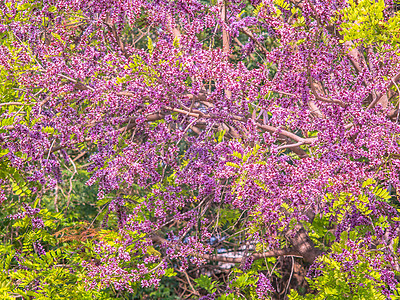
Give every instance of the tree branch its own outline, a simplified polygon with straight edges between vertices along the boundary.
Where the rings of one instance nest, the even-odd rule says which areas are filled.
[[[301,254],[293,248],[286,248],[284,249],[276,249],[261,253],[255,253],[249,256],[250,257],[254,260],[262,259],[270,257],[289,256],[301,256]],[[199,257],[210,261],[215,261],[229,263],[241,263],[243,259],[243,257],[228,257],[220,255],[200,254]]]
[[[369,105],[367,108],[367,110],[374,108],[379,102],[381,99],[381,98],[385,96],[385,93],[380,93]],[[396,75],[390,80],[389,86],[388,84],[387,90],[391,88],[399,79],[400,81],[400,73]]]

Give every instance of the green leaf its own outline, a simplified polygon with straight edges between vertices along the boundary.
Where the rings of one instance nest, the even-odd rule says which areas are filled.
[[[166,271],[164,276],[169,277],[173,277],[177,275],[177,274],[174,270],[173,268],[168,268]]]
[[[236,151],[234,151],[232,155],[235,157],[240,158],[238,159],[242,159],[242,154]]]
[[[54,129],[53,127],[47,126],[43,128],[42,127],[42,132],[49,134],[53,134],[55,130]]]
[[[226,165],[236,168],[240,168],[241,167],[237,164],[232,162],[226,162]]]
[[[178,36],[175,36],[174,40],[173,41],[173,45],[175,48],[179,48],[180,46],[180,40]]]
[[[0,150],[0,157],[1,157],[9,153],[9,149],[4,149]]]
[[[150,54],[153,52],[154,48],[152,40],[148,35],[147,39],[148,37],[148,44],[147,42],[148,49]]]
[[[23,11],[28,9],[31,5],[32,4],[28,2],[20,5],[18,5],[17,10],[18,11]]]
[[[64,41],[59,34],[52,32],[51,31],[51,35],[57,40],[64,44],[66,43]]]

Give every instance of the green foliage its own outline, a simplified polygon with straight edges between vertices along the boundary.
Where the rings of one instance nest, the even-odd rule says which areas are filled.
[[[333,216],[340,223],[346,215],[346,214],[350,213],[354,206],[363,214],[367,216],[373,212],[369,209],[370,199],[366,193],[363,193],[359,195],[354,195],[350,193],[342,192],[336,195],[329,193],[325,196],[325,201],[331,204],[330,212],[325,215],[327,217]],[[376,201],[388,202],[391,197],[388,191],[382,187],[374,186],[375,180],[369,179],[362,184],[362,188],[369,190],[375,197]]]
[[[31,254],[26,253],[18,264],[14,257],[15,253],[10,246],[0,246],[0,256],[5,258],[2,264],[0,295],[2,295],[2,299],[10,299],[17,296],[27,299],[31,297],[38,299],[92,299],[93,295],[101,299],[113,299],[107,296],[105,292],[88,291],[85,286],[83,278],[83,274],[80,270],[80,266],[73,261],[77,256],[66,250],[57,249],[48,251],[45,255]],[[16,264],[20,267],[15,271],[11,271]],[[25,291],[36,286],[36,291]]]
[[[389,192],[384,188],[377,185],[375,179],[369,179],[362,183],[362,193],[358,195],[343,192],[338,195],[328,194],[324,199],[332,205],[330,211],[315,217],[312,224],[306,223],[305,225],[309,232],[310,237],[317,246],[326,253],[318,257],[313,267],[318,276],[307,279],[314,292],[303,297],[293,290],[288,299],[387,299],[382,290],[385,285],[381,277],[381,273],[375,271],[377,264],[381,270],[387,267],[387,272],[391,271],[391,267],[384,257],[385,249],[380,243],[380,239],[375,233],[375,228],[382,229],[387,228],[397,220],[396,218],[391,219],[386,216],[373,214],[369,207],[372,201],[388,202],[390,198]],[[339,241],[333,242],[336,238],[332,232],[333,227],[342,222],[354,212],[354,207],[360,213],[371,221],[370,225],[357,226],[349,232],[345,231],[341,233]],[[377,245],[376,249],[370,249],[365,242],[367,235],[369,239],[375,240]],[[393,241],[393,251],[397,254],[398,244],[398,237]],[[396,295],[392,299],[398,299]]]
[[[309,231],[309,235],[315,245],[324,250],[329,248],[329,246],[335,239],[335,237],[333,233],[331,228],[329,219],[327,216],[323,216],[317,215],[314,219],[312,223],[313,224],[307,224],[305,225],[306,227]]]
[[[400,41],[399,28],[400,15],[397,13],[392,17],[388,19],[384,19],[385,4],[383,0],[376,1],[370,0],[363,0],[359,1],[349,0],[349,6],[337,14],[342,17],[342,22],[341,26],[343,37],[343,41],[353,41],[356,46],[360,44],[381,46],[384,44],[389,44],[396,48]]]
[[[285,10],[290,10],[290,5],[286,2],[284,1],[286,0],[276,0],[273,2],[277,5],[276,6],[281,8]],[[278,8],[276,8],[276,15],[279,17],[282,13],[280,9]]]
[[[255,9],[254,8],[253,15],[258,16],[258,15],[260,11],[264,6],[264,3],[260,2],[262,3],[259,3]]]
[[[357,233],[353,231],[348,235],[346,231],[342,233],[340,241],[332,245],[331,252],[322,256],[317,259],[316,264],[320,266],[316,268],[323,274],[312,279],[308,279],[310,286],[317,293],[307,295],[304,297],[299,296],[297,292],[293,290],[288,299],[366,299],[386,299],[386,297],[382,292],[382,286],[384,286],[379,273],[375,271],[375,267],[371,262],[376,259],[381,260],[376,251],[369,251],[361,246],[362,242],[358,237]],[[347,266],[354,261],[358,262],[350,268]],[[338,257],[344,258],[339,260]]]
[[[23,299],[84,299],[115,299],[115,294],[112,290],[94,291],[89,291],[84,280],[85,275],[82,263],[84,259],[91,259],[93,255],[92,251],[93,243],[87,242],[85,232],[92,234],[95,233],[86,227],[90,224],[81,221],[94,219],[97,213],[94,207],[84,204],[95,203],[96,191],[84,184],[88,179],[88,173],[77,166],[76,180],[70,182],[66,180],[60,187],[57,206],[63,210],[57,212],[54,203],[54,192],[45,190],[41,198],[30,192],[30,187],[19,171],[9,166],[7,160],[1,160],[0,177],[9,179],[12,183],[14,196],[10,195],[10,199],[2,204],[2,209],[0,213],[0,231],[3,237],[7,237],[7,242],[0,246],[0,299]],[[44,224],[44,229],[33,229],[32,224],[32,218],[28,216],[12,221],[5,217],[20,211],[18,201],[13,201],[22,197],[31,200],[31,207],[43,207],[35,217],[42,219]],[[37,252],[36,243],[40,243],[44,248],[46,252],[43,256]],[[63,194],[62,189],[68,191],[71,187],[71,195]],[[66,171],[65,175],[70,177],[74,172]],[[22,154],[17,154],[25,159],[30,159]],[[80,209],[70,209],[75,207]]]
[[[235,223],[239,218],[241,214],[239,210],[235,209],[227,209],[223,208],[225,209],[221,209],[220,214],[217,225],[222,227],[226,225],[231,225]]]
[[[210,293],[214,293],[215,292],[217,287],[216,288],[217,283],[214,281],[212,281],[210,277],[205,275],[201,275],[200,277],[194,280],[196,283],[196,287],[199,287],[204,289]]]

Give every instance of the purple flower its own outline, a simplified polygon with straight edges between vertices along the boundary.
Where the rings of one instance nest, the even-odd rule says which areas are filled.
[[[262,273],[260,273],[259,276],[256,289],[257,296],[261,299],[268,299],[269,295],[269,292],[273,292],[274,290],[268,278]]]

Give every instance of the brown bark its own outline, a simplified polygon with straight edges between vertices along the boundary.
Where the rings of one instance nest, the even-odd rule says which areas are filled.
[[[322,254],[322,251],[315,247],[313,243],[308,235],[306,231],[300,223],[292,229],[285,232],[285,236],[292,245],[295,250],[300,254],[307,263],[313,263],[318,256]]]

